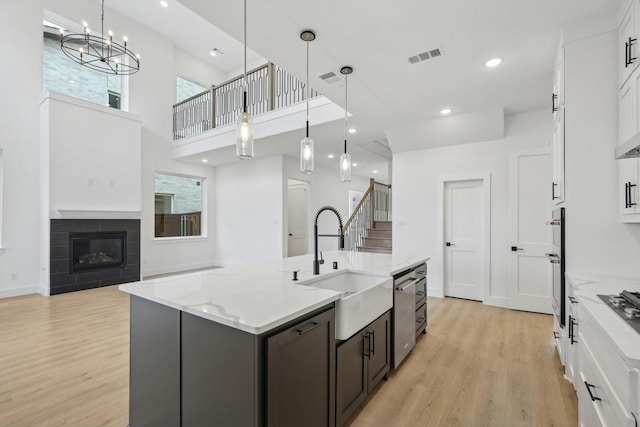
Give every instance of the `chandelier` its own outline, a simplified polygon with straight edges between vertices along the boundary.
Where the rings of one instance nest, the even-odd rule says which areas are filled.
[[[109,31],[108,38],[104,38],[104,0],[102,0],[101,29],[101,35],[95,35],[91,33],[86,22],[83,23],[84,31],[82,34],[72,33],[65,35],[61,28],[61,48],[65,55],[74,61],[93,70],[109,74],[124,75],[129,75],[138,72],[140,67],[140,57],[127,47],[127,38],[124,36],[124,45],[113,40],[113,33]]]

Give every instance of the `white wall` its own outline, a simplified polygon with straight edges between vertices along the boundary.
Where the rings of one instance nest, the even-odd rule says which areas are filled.
[[[42,191],[49,191],[49,206],[43,205],[43,210],[54,211],[61,209],[105,211],[141,211],[141,124],[137,116],[60,94],[51,94],[43,101],[42,108],[49,110],[45,113],[48,119],[41,123],[43,134],[46,138],[42,141],[48,148],[49,174],[47,178],[48,186]]]
[[[225,73],[211,66],[205,62],[188,54],[182,50],[174,46],[174,54],[175,74],[190,81],[197,83],[206,88],[210,88],[211,85],[223,83],[227,77]]]
[[[348,194],[349,190],[366,191],[369,185],[369,179],[352,174],[352,181],[344,183],[339,181],[338,161],[334,169],[316,164],[312,175],[299,172],[299,159],[284,157],[284,189],[286,195],[287,178],[294,179],[310,183],[308,237],[308,252],[313,253],[313,222],[319,209],[324,206],[331,206],[336,208],[341,215],[343,223],[347,221],[349,211]],[[319,234],[336,234],[338,229],[338,219],[330,212],[323,212],[318,221]],[[337,250],[338,240],[331,238],[320,238],[318,242],[319,250],[324,251]],[[287,231],[287,215],[284,214],[284,230]],[[285,198],[285,204],[283,212],[288,212]],[[284,240],[286,250],[286,234]]]
[[[280,258],[283,256],[283,202],[284,195],[283,178],[283,156],[276,156],[264,159],[237,162],[216,168],[216,210],[217,225],[214,237],[216,244],[217,264],[224,266],[235,265]]]
[[[491,174],[491,274],[490,297],[486,302],[499,304],[500,300],[507,297],[508,237],[507,229],[508,191],[508,169],[509,151],[521,148],[549,145],[551,134],[551,116],[546,109],[505,117],[505,138],[500,140],[413,151],[395,154],[393,161],[393,251],[395,256],[431,256],[429,264],[429,295],[439,296],[443,295],[443,249],[438,243],[441,230],[438,230],[438,177],[451,176],[473,173],[479,174],[487,172]]]
[[[96,21],[94,17],[99,16],[99,3],[68,0],[1,0],[0,5],[0,88],[4,99],[0,106],[0,147],[4,154],[4,170],[3,245],[7,248],[0,254],[0,297],[35,292],[40,282],[39,256],[41,243],[39,228],[39,218],[42,207],[39,194],[39,98],[42,91],[42,22],[45,9],[75,22]],[[159,34],[108,10],[109,27],[118,35],[127,34],[131,47],[141,55],[141,70],[130,78],[129,111],[142,117],[142,275],[214,265],[215,245],[211,237],[177,242],[158,242],[153,239],[154,172],[159,171],[204,177],[209,189],[215,189],[215,172],[214,168],[173,161],[171,155],[172,121],[172,106],[175,101],[175,72],[180,68],[174,65],[174,45]],[[207,194],[208,212],[205,227],[209,231],[215,229],[213,194]],[[73,117],[68,117],[67,126],[73,126]]]
[[[0,147],[3,151],[4,162],[3,215],[3,245],[6,249],[0,252],[0,297],[37,292],[39,283],[39,176],[39,108],[38,99],[42,90],[42,6],[41,2],[0,1],[0,89],[3,99],[0,103]]]
[[[589,37],[565,44],[565,54],[566,134],[565,138],[566,226],[566,272],[599,274],[624,277],[640,278],[640,224],[622,224],[619,212],[618,162],[613,158],[617,140],[617,96],[618,92],[617,59],[617,31],[610,31],[593,37]],[[592,59],[593,52],[599,52],[597,62]]]

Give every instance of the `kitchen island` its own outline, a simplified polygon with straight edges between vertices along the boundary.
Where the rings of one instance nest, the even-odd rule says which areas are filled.
[[[425,258],[399,258],[392,255],[335,251],[325,253],[319,275],[312,275],[312,257],[308,255],[251,265],[209,270],[123,285],[119,288],[131,295],[130,426],[163,425],[236,425],[240,426],[301,425],[335,426],[335,377],[336,365],[335,312],[344,292],[316,287],[312,283],[345,273],[360,273],[388,278],[399,272],[425,262]],[[298,271],[296,281],[292,280],[294,271]],[[383,286],[390,286],[390,279]]]

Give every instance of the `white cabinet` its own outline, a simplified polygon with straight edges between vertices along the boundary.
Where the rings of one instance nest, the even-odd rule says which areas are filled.
[[[552,175],[551,196],[554,204],[560,204],[564,202],[565,184],[564,180],[565,162],[565,142],[564,109],[562,109],[558,114],[559,120],[554,123],[554,127],[552,143]]]
[[[637,36],[640,23],[638,16],[640,12],[640,0],[633,0],[629,2],[623,2],[620,15],[623,16],[618,30],[619,40],[619,75],[621,87],[619,91],[618,104],[618,145],[622,145],[631,138],[640,133],[640,70],[637,66],[640,60],[635,59],[640,51],[637,46]],[[640,222],[640,191],[638,187],[640,183],[640,161],[636,158],[618,160],[618,202],[622,223]]]
[[[593,318],[582,309],[579,302],[576,307],[580,321],[580,330],[578,334],[578,358],[576,375],[573,383],[578,395],[579,419],[580,425],[589,426],[611,426],[632,427],[636,426],[633,412],[637,410],[635,400],[637,393],[637,371],[628,367],[609,343],[601,328]]]
[[[574,287],[567,279],[567,299],[566,303],[567,313],[567,328],[568,330],[567,335],[565,363],[565,376],[573,385],[575,390],[577,388],[578,364],[578,338],[580,321],[579,320],[579,310],[577,309],[578,301],[574,294]]]
[[[623,7],[627,8],[620,23],[618,34],[619,40],[618,39],[619,77],[619,85],[622,86],[638,65],[638,25],[637,8],[638,10],[637,0],[633,0],[630,2],[623,2]]]
[[[562,40],[561,39],[555,61],[553,91],[551,99],[551,111],[553,115],[552,159],[552,177],[551,192],[552,202],[557,205],[564,202],[564,186],[565,163],[564,159],[565,147],[565,130],[564,113],[565,105],[564,82],[564,49]]]
[[[553,333],[553,342],[558,354],[560,361],[563,366],[565,365],[566,343],[566,337],[565,329],[560,327],[556,316],[554,316]]]
[[[640,168],[639,159],[635,158],[618,160],[619,180],[618,191],[619,189],[619,204],[623,222],[640,222],[639,192],[638,188]]]

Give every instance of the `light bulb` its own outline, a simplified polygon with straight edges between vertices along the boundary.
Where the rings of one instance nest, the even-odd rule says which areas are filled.
[[[310,137],[305,137],[301,140],[300,147],[300,172],[309,174],[313,173],[314,169],[314,142]]]
[[[351,156],[347,153],[343,153],[340,157],[340,182],[347,182],[351,181]]]
[[[251,159],[254,157],[253,124],[252,119],[247,112],[243,112],[238,116],[236,135],[236,157],[240,159]]]

